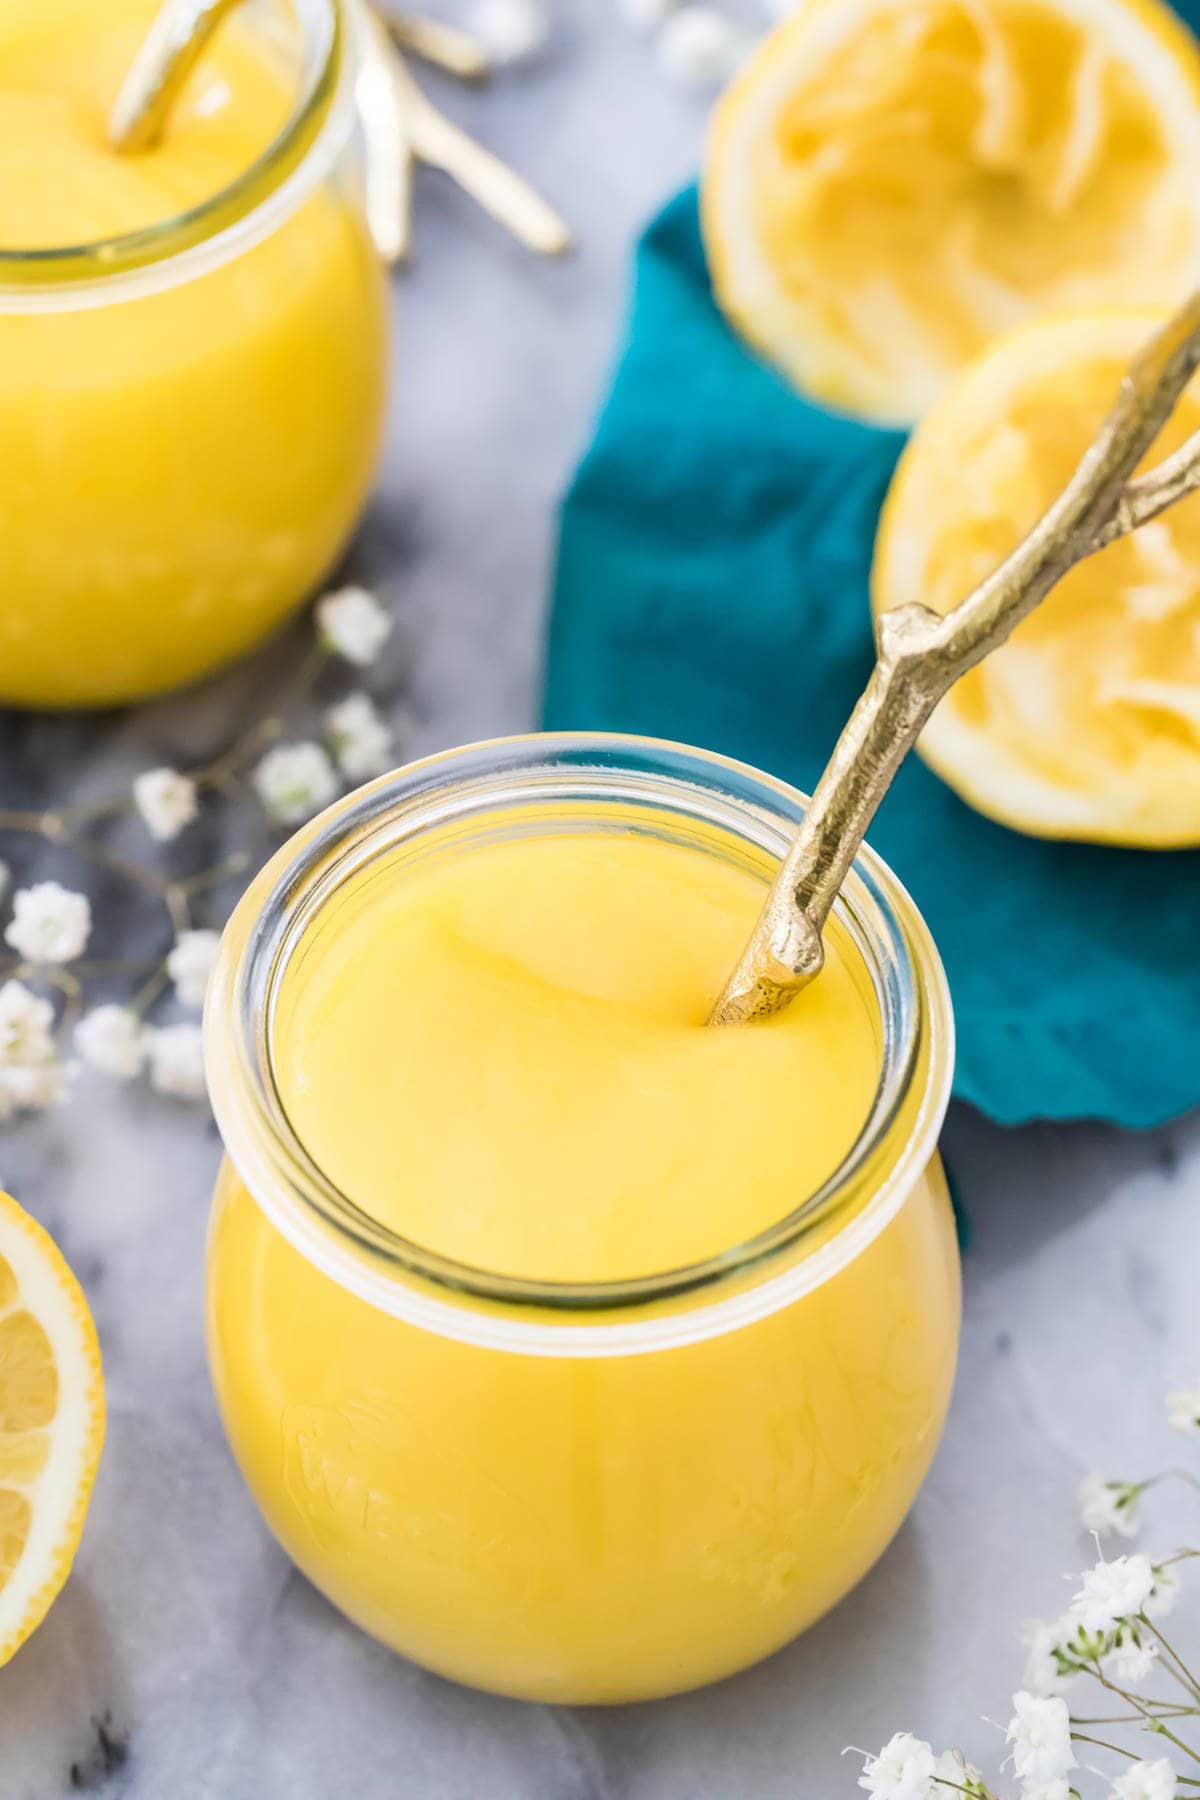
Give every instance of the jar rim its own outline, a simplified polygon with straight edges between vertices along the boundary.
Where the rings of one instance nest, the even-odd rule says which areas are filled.
[[[0,246],[0,311],[43,311],[99,304],[181,282],[261,241],[312,189],[333,164],[354,123],[354,81],[363,27],[358,0],[299,0],[300,23],[312,20],[313,38],[309,64],[290,112],[273,139],[231,180],[189,208],[135,230],[73,244],[26,248]]]
[[[436,754],[378,779],[330,808],[289,840],[248,888],[225,931],[205,1011],[206,1060],[213,1108],[230,1160],[261,1210],[302,1255],[372,1304],[446,1334],[544,1353],[596,1354],[709,1335],[770,1311],[820,1283],[863,1251],[900,1207],[933,1154],[948,1100],[953,1063],[953,1025],[944,973],[926,926],[904,887],[873,852],[864,848],[836,906],[877,985],[884,1040],[879,1090],[859,1136],[832,1174],[783,1218],[743,1242],[680,1268],[600,1282],[556,1281],[500,1274],[446,1257],[382,1225],[336,1187],[309,1156],[288,1118],[274,1078],[269,1030],[280,976],[318,911],[356,871],[430,829],[549,797],[640,802],[670,816],[722,827],[757,851],[780,857],[807,804],[799,791],[738,761],[661,740],[597,732],[507,737]],[[909,1135],[881,1178],[873,1163],[924,1080]],[[818,1247],[789,1262],[789,1253],[844,1209],[847,1216]],[[683,1302],[679,1317],[661,1309]]]

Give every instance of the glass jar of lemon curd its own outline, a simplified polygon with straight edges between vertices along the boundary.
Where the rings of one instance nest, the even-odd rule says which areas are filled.
[[[0,604],[0,703],[40,707],[93,706],[127,701],[192,680],[250,648],[280,623],[334,566],[365,501],[382,437],[387,369],[387,288],[361,210],[354,92],[363,27],[358,0],[256,0],[227,19],[200,61],[155,148],[119,154],[105,142],[107,112],[159,0],[0,0],[0,539],[5,549]]]
[[[232,1448],[266,1521],[300,1568],[352,1621],[445,1677],[538,1702],[605,1703],[662,1696],[727,1676],[776,1650],[832,1607],[880,1557],[909,1509],[936,1448],[951,1393],[960,1314],[955,1228],[935,1147],[951,1084],[952,1024],[944,976],[927,930],[901,885],[869,850],[861,854],[827,931],[827,970],[779,1019],[715,1030],[704,1021],[805,806],[801,794],[744,766],[685,747],[621,737],[570,735],[497,741],[431,758],[363,788],[296,835],[249,888],[226,932],[205,1018],[210,1087],[227,1154],[215,1197],[208,1258],[208,1332],[216,1393]]]

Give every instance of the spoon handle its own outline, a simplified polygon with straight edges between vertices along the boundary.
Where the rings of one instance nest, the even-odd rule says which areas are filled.
[[[410,250],[413,156],[407,92],[401,81],[402,68],[387,31],[374,13],[368,14],[368,40],[357,80],[356,97],[366,145],[364,195],[368,224],[377,251],[386,265],[395,266],[406,261]]]
[[[408,100],[412,149],[420,161],[445,172],[524,246],[546,256],[562,255],[571,245],[571,230],[564,220],[523,178],[461,130],[430,103],[401,61],[397,72]]]
[[[919,604],[883,614],[878,623],[878,657],[867,686],[857,703],[814,790],[805,818],[776,876],[750,941],[709,1017],[712,1024],[740,1023],[779,1011],[819,972],[823,962],[822,928],[881,800],[936,705],[958,679],[1004,641],[1074,565],[1200,488],[1200,431],[1150,473],[1136,478],[1134,471],[1158,435],[1200,362],[1200,296],[1198,291],[1149,340],[1126,373],[1113,406],[1066,487],[1012,554],[956,607],[943,616]]]
[[[169,113],[191,71],[219,24],[243,0],[167,0],[155,17],[116,96],[108,120],[108,141],[116,151],[135,152],[149,149],[158,141]]]

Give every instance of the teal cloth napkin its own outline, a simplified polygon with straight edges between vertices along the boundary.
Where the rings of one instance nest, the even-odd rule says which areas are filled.
[[[810,789],[872,665],[868,578],[877,513],[904,438],[812,407],[740,345],[713,304],[700,237],[694,190],[672,200],[638,245],[631,320],[610,395],[562,510],[543,709],[547,727],[642,732],[715,748]],[[976,815],[913,756],[901,771],[869,838],[910,889],[931,927],[948,970],[958,1027],[957,1093],[1000,1122],[1094,1117],[1143,1128],[1173,1117],[1200,1100],[1200,853],[1135,852],[1031,840]]]

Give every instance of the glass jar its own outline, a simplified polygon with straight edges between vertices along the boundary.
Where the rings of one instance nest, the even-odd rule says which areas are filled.
[[[369,490],[381,438],[386,399],[388,316],[385,278],[368,236],[359,191],[354,89],[364,26],[358,0],[256,0],[221,29],[256,33],[294,98],[286,123],[255,162],[203,203],[140,231],[68,248],[0,248],[0,535],[5,550],[0,591],[0,703],[41,707],[92,706],[128,701],[192,680],[246,651],[285,619],[336,564]]]
[[[647,832],[769,876],[804,810],[801,794],[742,765],[682,747],[631,738],[572,735],[509,740],[447,753],[379,780],[328,811],[285,846],[246,893],[224,937],[205,1021],[209,1080],[227,1155],[215,1197],[208,1260],[208,1334],[215,1388],[231,1446],[265,1518],[292,1558],[333,1603],[375,1636],[443,1676],[537,1702],[615,1702],[664,1695],[724,1677],[780,1647],[836,1603],[880,1556],[911,1506],[939,1439],[952,1385],[959,1321],[959,1268],[952,1214],[935,1149],[952,1075],[952,1024],[943,972],[924,925],[903,888],[870,851],[862,852],[837,908],[877,1006],[881,1076],[869,1120],[839,1169],[812,1195],[780,1191],[777,1223],[707,1261],[622,1283],[531,1282],[450,1261],[382,1227],[331,1185],[294,1135],[275,1091],[273,1036],[281,980],[324,907],[361,872],[456,855],[488,839],[599,829]]]

